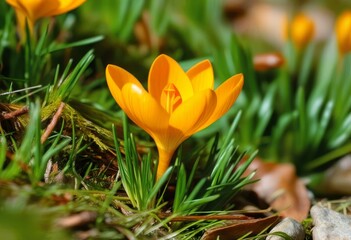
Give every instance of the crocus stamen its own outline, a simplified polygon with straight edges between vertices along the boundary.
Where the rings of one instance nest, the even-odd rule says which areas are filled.
[[[178,90],[173,83],[169,83],[164,89],[163,92],[164,92],[166,96],[166,100],[165,109],[170,115],[173,112],[182,101],[181,97]]]

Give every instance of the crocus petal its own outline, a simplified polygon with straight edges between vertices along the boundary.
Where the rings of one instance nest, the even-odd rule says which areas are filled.
[[[179,144],[191,135],[198,131],[202,126],[211,116],[216,106],[216,95],[213,90],[208,89],[203,91],[199,92],[182,104],[175,110],[171,116],[169,123],[173,128],[180,130],[181,136],[173,136],[177,133],[171,134],[173,139],[179,139]]]
[[[25,35],[25,22],[27,18],[29,28],[31,33],[33,33],[34,26],[36,21],[41,18],[53,16],[67,12],[76,8],[87,0],[7,0],[5,1],[15,9],[18,22],[19,31],[18,31],[21,38],[24,39]]]
[[[23,10],[32,21],[35,21],[40,18],[44,17],[48,17],[61,14],[67,12],[76,8],[85,2],[87,0],[49,0],[51,1],[45,0],[7,0],[8,3],[16,8]]]
[[[207,89],[213,89],[214,87],[214,78],[212,66],[210,62],[211,61],[205,60],[190,68],[187,72],[187,74],[192,84],[194,91],[195,92],[196,92]]]
[[[215,92],[217,97],[217,102],[216,107],[212,115],[207,121],[200,129],[200,130],[208,126],[217,120],[227,112],[233,104],[237,98],[242,88],[244,82],[242,74],[238,74],[233,76],[227,80],[218,87]]]
[[[22,9],[22,11],[24,7],[22,6],[24,5],[21,5],[19,0],[6,0],[6,2],[14,8],[17,9]]]
[[[42,0],[40,1],[36,0],[31,2],[33,2],[33,5],[29,5],[25,6],[26,10],[28,13],[29,18],[30,18],[34,21],[44,17],[48,17],[53,15],[52,13],[59,7],[59,3],[56,1],[52,1],[52,5],[50,0],[50,4],[47,4],[48,1],[44,2]],[[34,4],[35,1],[35,6]]]
[[[156,100],[161,102],[161,96],[164,89],[169,83],[173,83],[177,89],[183,101],[185,101],[193,95],[193,89],[190,81],[188,77],[178,63],[174,60],[166,55],[159,55],[155,60],[152,65],[149,73],[148,82],[148,88],[149,92]]]
[[[31,1],[25,0],[15,0],[17,1],[11,0],[7,0],[7,2],[15,8],[15,9],[20,10],[32,21],[34,22],[38,19],[42,17],[47,16],[47,13],[53,11],[59,7],[59,3],[57,1],[29,0]]]
[[[169,115],[167,113],[155,99],[139,84],[132,83],[128,83],[123,86],[121,93],[125,106],[123,109],[130,119],[147,132],[153,137],[157,136],[163,133],[167,130],[168,126]]]
[[[6,0],[7,3],[13,7],[18,8],[20,7],[19,2],[18,4],[18,0]]]
[[[53,15],[58,15],[72,10],[78,7],[83,4],[86,0],[57,0],[59,3],[59,8],[55,11]]]
[[[114,65],[109,64],[106,68],[106,78],[108,86],[113,97],[123,110],[127,109],[126,108],[123,98],[121,94],[121,90],[124,85],[128,83],[132,83],[142,88],[143,88],[140,82],[131,74],[122,68],[119,67]]]
[[[172,154],[180,144],[188,138],[198,130],[207,120],[211,116],[216,105],[216,94],[210,89],[200,92],[187,101],[182,104],[171,116],[169,120],[169,126],[167,131],[161,132],[153,136],[159,151],[165,154],[161,154],[163,155]],[[170,162],[170,159],[166,160]]]

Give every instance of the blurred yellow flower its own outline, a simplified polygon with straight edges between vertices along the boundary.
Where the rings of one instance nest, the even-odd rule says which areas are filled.
[[[179,145],[193,134],[205,128],[217,120],[228,111],[238,96],[243,86],[243,74],[234,75],[214,90],[214,81],[212,65],[208,60],[203,61],[195,65],[189,70],[186,73],[175,60],[165,55],[161,55],[156,58],[151,67],[148,78],[148,91],[146,91],[142,85],[135,77],[125,70],[115,65],[108,65],[106,68],[106,75],[107,83],[112,95],[121,108],[131,120],[146,131],[155,140],[159,155],[159,162],[157,172],[157,179],[160,178],[169,166],[172,156]]]
[[[5,1],[15,9],[18,22],[21,34],[25,33],[25,23],[27,19],[30,30],[33,31],[34,23],[40,18],[53,16],[65,13],[76,8],[85,2],[87,0],[7,0]]]
[[[343,54],[344,54],[351,51],[351,11],[345,11],[337,19],[335,28],[338,46],[339,52]]]
[[[296,15],[293,19],[288,26],[287,32],[287,36],[291,39],[295,46],[299,49],[303,49],[312,39],[315,33],[315,25],[312,19],[305,15],[305,14],[299,13],[301,14]]]

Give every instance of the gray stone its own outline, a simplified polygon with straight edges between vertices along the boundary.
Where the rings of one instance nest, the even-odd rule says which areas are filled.
[[[297,240],[304,240],[305,234],[304,229],[300,223],[295,220],[291,218],[284,218],[281,222],[276,225],[270,232],[270,233],[279,232],[283,232],[290,236],[292,239]],[[266,240],[283,240],[284,238],[275,235],[271,235],[267,237]]]
[[[313,240],[324,240],[328,239],[339,240],[351,240],[351,218],[345,215],[339,213],[330,209],[317,205],[312,207],[310,212],[313,219],[314,226],[312,232]]]

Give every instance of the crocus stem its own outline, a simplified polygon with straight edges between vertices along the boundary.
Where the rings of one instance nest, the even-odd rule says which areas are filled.
[[[174,151],[167,151],[163,149],[159,148],[158,147],[159,158],[157,172],[157,180],[159,180],[165,172],[169,166],[173,155]]]

